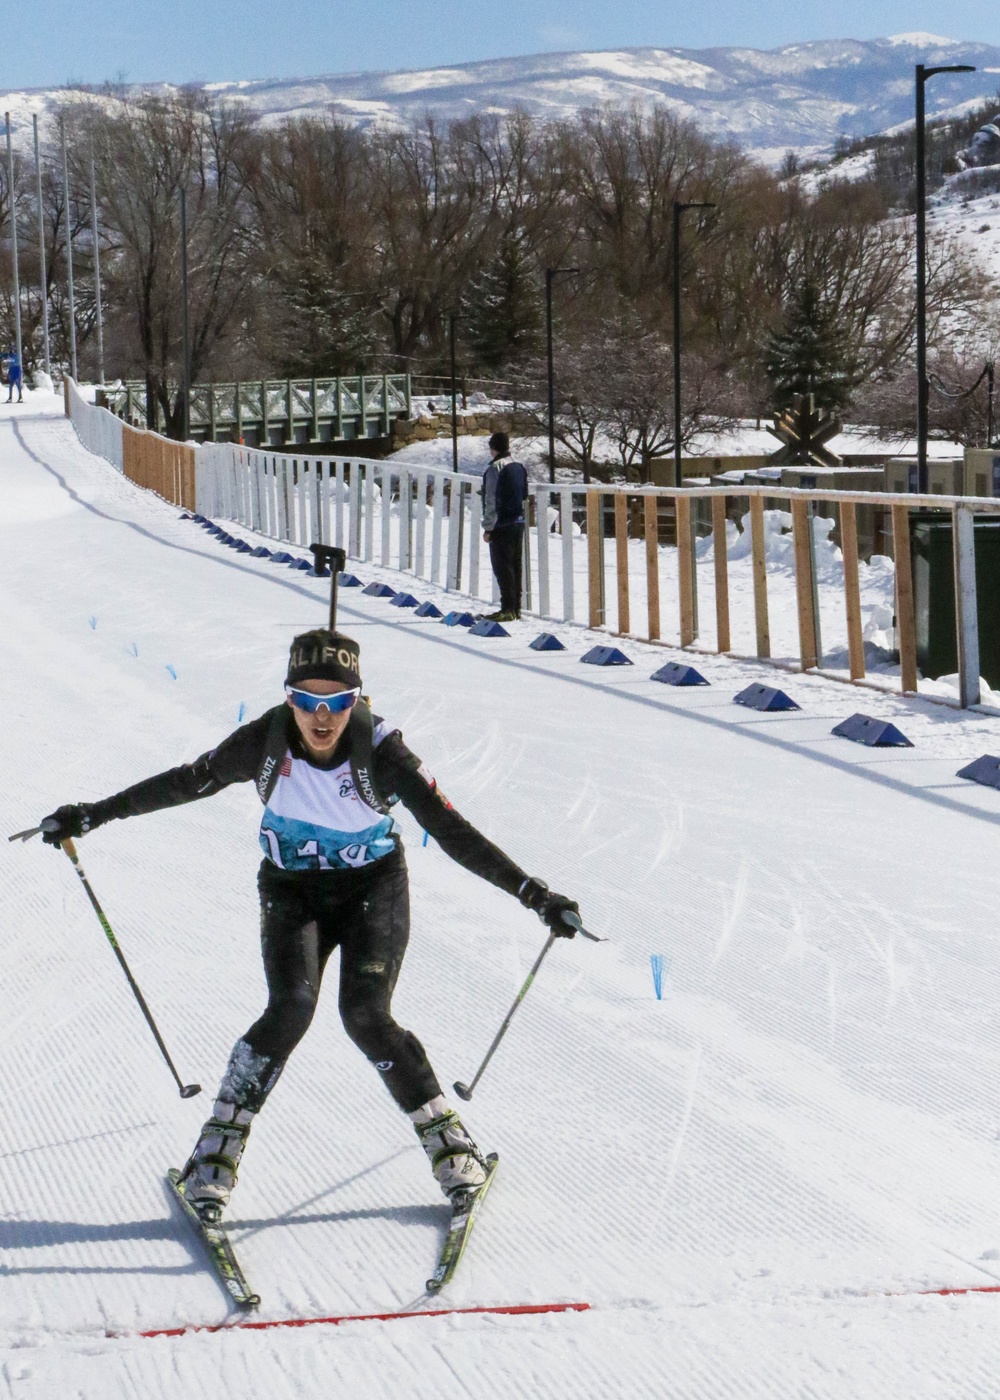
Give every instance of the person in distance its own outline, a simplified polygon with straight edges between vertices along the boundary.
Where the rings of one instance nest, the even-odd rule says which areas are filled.
[[[489,544],[491,565],[500,591],[501,601],[499,610],[487,615],[487,619],[502,622],[519,620],[521,611],[523,538],[524,532],[524,505],[528,492],[527,474],[523,465],[510,457],[509,436],[503,432],[494,432],[487,441],[492,459],[483,477],[483,540]]]

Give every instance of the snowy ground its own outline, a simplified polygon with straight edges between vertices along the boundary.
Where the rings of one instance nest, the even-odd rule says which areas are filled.
[[[956,780],[959,763],[999,748],[1000,720],[848,689],[818,677],[786,677],[801,713],[759,716],[730,703],[746,680],[774,678],[753,664],[706,657],[710,688],[677,692],[647,678],[671,652],[627,642],[636,666],[609,672],[580,666],[582,630],[567,654],[531,653],[527,622],[506,642],[476,639],[354,593],[343,595],[342,622],[358,639],[375,708],[397,721],[457,806],[528,868],[579,897],[588,924],[613,941],[556,948],[467,1114],[481,1142],[501,1152],[503,1170],[449,1301],[457,1306],[582,1300],[591,1312],[544,1317],[469,1317],[148,1339],[104,1333],[223,1321],[226,1302],[170,1209],[158,1176],[186,1154],[208,1105],[178,1099],[66,860],[38,843],[2,847],[5,1113],[0,1155],[0,1395],[24,1400],[211,1395],[457,1397],[994,1396],[1000,1360],[999,1298],[923,1296],[932,1287],[993,1287],[1000,1279],[1000,1022],[995,877],[1000,795]],[[27,826],[59,802],[98,797],[199,752],[278,697],[290,633],[325,616],[325,584],[231,552],[83,451],[63,420],[0,418],[0,578],[5,604],[3,695],[11,739],[1,780],[8,829]],[[444,1211],[411,1133],[340,1029],[332,987],[254,1134],[232,1212],[234,1236],[270,1319],[418,1308]],[[230,1045],[262,1005],[254,882],[258,804],[248,789],[103,830],[80,843],[81,855],[185,1076],[214,1086]],[[543,936],[512,901],[454,867],[403,815],[413,884],[414,933],[395,1009],[423,1038],[445,1082],[471,1073]],[[895,719],[916,748],[870,752],[829,736],[833,724],[857,707]],[[650,954],[667,958],[663,1001],[653,996]]]

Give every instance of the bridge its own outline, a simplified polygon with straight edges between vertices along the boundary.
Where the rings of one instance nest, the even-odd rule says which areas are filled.
[[[190,403],[190,437],[198,441],[231,442],[257,447],[340,441],[390,436],[392,420],[410,418],[412,397],[411,379],[408,374],[254,381],[192,385]],[[99,391],[98,403],[134,427],[152,426],[162,432],[162,410],[154,403],[155,424],[147,417],[147,394],[145,381],[128,381],[111,389]]]

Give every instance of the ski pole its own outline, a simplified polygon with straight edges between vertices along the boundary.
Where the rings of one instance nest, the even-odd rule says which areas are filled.
[[[317,575],[321,575],[323,569],[329,561],[331,576],[331,587],[329,621],[329,630],[335,633],[339,576],[346,566],[346,553],[343,548],[330,546],[320,543],[314,543],[309,547],[314,556],[314,568]]]
[[[202,1092],[200,1084],[183,1085],[141,991],[132,974],[108,920],[99,903],[79,861],[73,840],[68,838],[59,844],[72,863],[82,883],[96,915],[126,977],[137,1002],[178,1087],[182,1098],[191,1098]]]
[[[477,1072],[469,1086],[457,1080],[452,1087],[462,1100],[467,1101],[471,1100],[475,1089],[495,1051],[507,1030],[515,1012],[531,986],[542,962],[548,953],[558,935],[553,931],[549,936],[543,948],[515,999]]]
[[[544,959],[558,935],[552,931],[488,1050],[470,1085],[457,1080],[453,1085],[455,1092],[465,1101],[469,1101],[492,1056],[506,1032],[515,1012],[528,991]],[[591,941],[599,942],[608,941],[587,931],[578,916],[570,911],[561,914],[562,920]]]

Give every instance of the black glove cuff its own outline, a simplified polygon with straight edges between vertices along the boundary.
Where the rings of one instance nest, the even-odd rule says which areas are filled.
[[[534,877],[530,877],[524,881],[518,893],[518,897],[521,904],[530,910],[537,912],[549,893],[549,888],[545,883]]]

